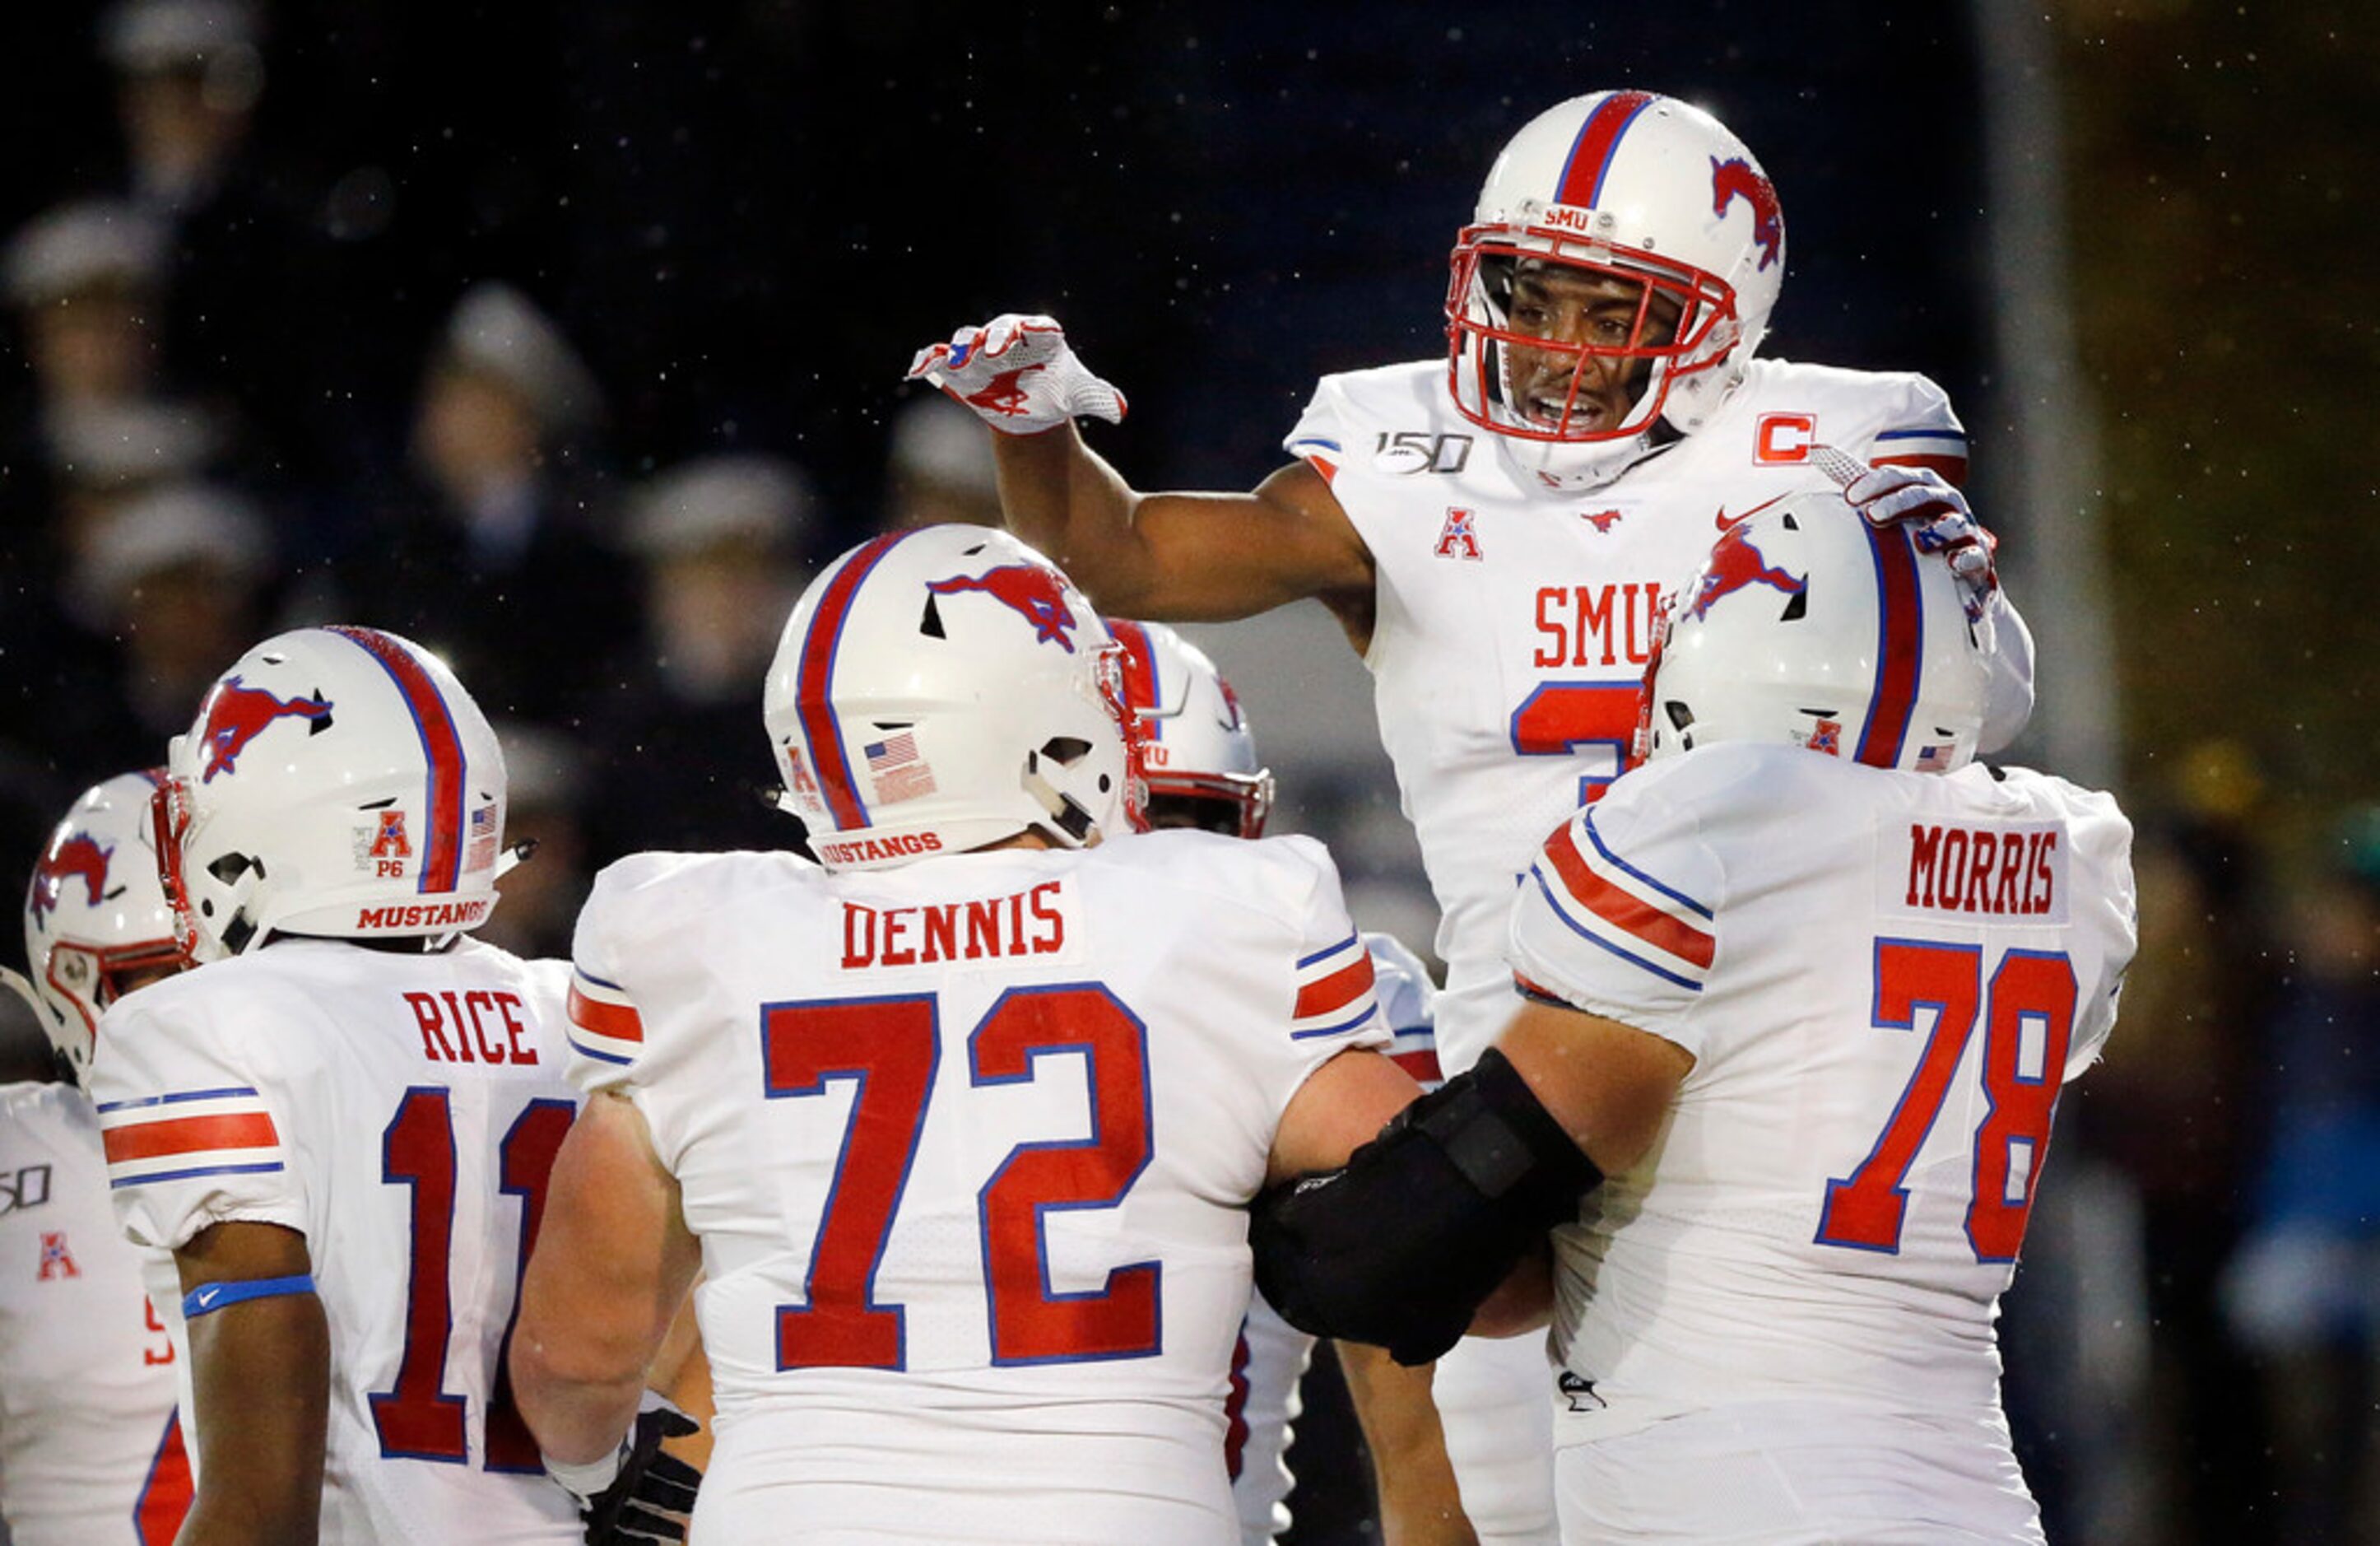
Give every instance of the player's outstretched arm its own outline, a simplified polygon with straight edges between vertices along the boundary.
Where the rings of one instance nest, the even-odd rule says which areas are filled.
[[[311,1284],[307,1239],[296,1231],[270,1223],[229,1222],[204,1228],[175,1254],[185,1296],[199,1450],[200,1486],[177,1539],[181,1546],[308,1546],[318,1540],[329,1398],[330,1345],[323,1308]]]
[[[1249,493],[1141,493],[1083,442],[1074,423],[1082,415],[1122,420],[1123,396],[1081,364],[1056,322],[1045,317],[1005,315],[920,351],[908,375],[933,383],[991,426],[1002,510],[1012,530],[1057,562],[1104,613],[1169,621],[1217,621],[1243,617],[1307,597],[1320,598],[1342,614],[1369,605],[1373,578],[1371,556],[1322,478],[1303,463],[1281,469]]]
[[[1473,1546],[1477,1538],[1462,1507],[1456,1480],[1431,1393],[1433,1367],[1411,1369],[1397,1364],[1384,1349],[1352,1341],[1335,1345],[1341,1371],[1371,1455],[1384,1546]]]
[[[699,1245],[683,1223],[676,1183],[656,1158],[643,1116],[625,1096],[601,1091],[590,1097],[557,1155],[538,1243],[526,1272],[509,1366],[519,1407],[556,1478],[580,1496],[590,1516],[590,1540],[608,1516],[637,1506],[649,1468],[668,1495],[658,1500],[662,1513],[679,1514],[692,1503],[692,1479],[656,1456],[662,1441],[692,1430],[689,1420],[646,1401],[647,1376],[699,1266]]]

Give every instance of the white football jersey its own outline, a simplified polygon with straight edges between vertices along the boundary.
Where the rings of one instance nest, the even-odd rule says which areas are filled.
[[[1287,1500],[1294,1480],[1286,1459],[1300,1406],[1299,1386],[1317,1339],[1285,1322],[1258,1294],[1252,1294],[1234,1352],[1227,1409],[1227,1457],[1244,1546],[1265,1546],[1291,1525]],[[1427,1090],[1439,1085],[1432,1016],[1436,989],[1420,959],[1391,935],[1375,932],[1362,936],[1373,962],[1376,995],[1392,1040],[1385,1052]]]
[[[1513,1004],[1501,949],[1514,883],[1547,834],[1616,776],[1634,729],[1637,692],[1665,593],[1692,577],[1725,525],[1794,491],[1831,485],[1808,456],[1821,444],[1873,462],[1933,468],[1955,482],[1964,475],[1967,441],[1943,393],[1925,378],[1759,359],[1704,428],[1593,493],[1553,490],[1513,469],[1502,438],[1459,417],[1446,390],[1447,365],[1442,359],[1326,377],[1284,445],[1323,474],[1377,564],[1375,626],[1368,653],[1379,727],[1442,914],[1436,951],[1448,966],[1437,1031],[1448,1073],[1467,1069],[1509,1018]],[[2013,613],[2001,605],[2006,697],[2029,704],[2030,650]]]
[[[540,1218],[549,1168],[576,1113],[562,1025],[566,977],[561,963],[529,963],[468,939],[442,955],[398,955],[343,943],[291,939],[156,983],[112,1006],[103,1019],[92,1078],[117,1216],[135,1243],[174,1249],[219,1221],[269,1222],[305,1235],[331,1337],[331,1385],[321,1536],[325,1545],[397,1540],[574,1542],[579,1535],[573,1501],[544,1475],[537,1449],[498,1378],[524,1260]],[[181,1306],[159,1307],[178,1327]]]
[[[176,1345],[143,1289],[141,1254],[123,1239],[110,1208],[98,1118],[88,1097],[69,1084],[0,1085],[0,1506],[16,1546],[167,1546],[189,1506],[190,1472],[176,1414],[180,1363]]]
[[[1672,1041],[1696,1058],[1653,1150],[1589,1197],[1580,1225],[1558,1230],[1555,1355],[1566,1372],[1557,1443],[1611,1436],[1691,1411],[1828,1401],[1964,1426],[1978,1443],[2007,1444],[1998,1418],[1996,1298],[2010,1281],[2061,1086],[2095,1060],[2115,1019],[2119,984],[2135,946],[2129,825],[2110,797],[2029,770],[1971,766],[1949,775],[1876,770],[1778,745],[1718,744],[1639,768],[1543,845],[1511,926],[1512,968],[1537,992]]]
[[[937,858],[899,870],[832,876],[787,854],[638,855],[603,871],[578,922],[571,1012],[574,1077],[636,1101],[704,1252],[698,1311],[718,1398],[717,1445],[697,1511],[696,1535],[714,1546],[793,1540],[1213,1542],[1234,1534],[1225,1456],[1225,1386],[1251,1277],[1245,1204],[1263,1183],[1281,1113],[1314,1068],[1346,1048],[1386,1044],[1370,961],[1346,915],[1336,873],[1318,844],[1169,830],[1075,851],[998,850]]]

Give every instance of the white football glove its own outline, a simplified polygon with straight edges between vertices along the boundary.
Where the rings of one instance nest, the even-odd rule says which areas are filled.
[[[995,430],[1011,434],[1033,434],[1085,415],[1121,423],[1126,412],[1125,398],[1114,386],[1088,371],[1066,342],[1062,327],[1050,316],[1002,314],[985,325],[960,329],[947,343],[937,343],[917,352],[904,380],[927,380],[978,414]]]
[[[1841,487],[1844,499],[1874,525],[1911,524],[1920,552],[1941,554],[1961,584],[1966,612],[1971,621],[1981,618],[1998,585],[1994,559],[1998,538],[1976,521],[1961,492],[1930,469],[1903,467],[1870,467],[1832,446],[1814,447],[1813,460]]]

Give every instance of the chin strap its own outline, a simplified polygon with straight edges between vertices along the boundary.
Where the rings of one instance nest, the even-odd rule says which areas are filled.
[[[1021,782],[1025,791],[1042,806],[1059,830],[1075,846],[1081,846],[1096,824],[1095,816],[1070,795],[1061,791],[1040,772],[1040,754],[1028,751]]]

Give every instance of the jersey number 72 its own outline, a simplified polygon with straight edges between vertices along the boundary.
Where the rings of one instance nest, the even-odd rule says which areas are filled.
[[[978,1087],[1031,1080],[1042,1057],[1079,1053],[1086,1061],[1092,1119],[1089,1138],[1014,1146],[978,1191],[978,1208],[994,1365],[1009,1365],[1145,1357],[1158,1353],[1160,1262],[1118,1265],[1097,1290],[1059,1294],[1049,1285],[1043,1221],[1049,1211],[1115,1207],[1151,1159],[1146,1027],[1102,984],[1085,982],[1009,990],[967,1036],[969,1082]],[[766,1094],[774,1100],[821,1096],[832,1081],[855,1082],[852,1114],[809,1263],[806,1304],[777,1309],[778,1367],[905,1368],[905,1308],[877,1300],[874,1284],[909,1175],[940,1062],[939,1001],[931,994],[783,1003],[762,1008]]]

